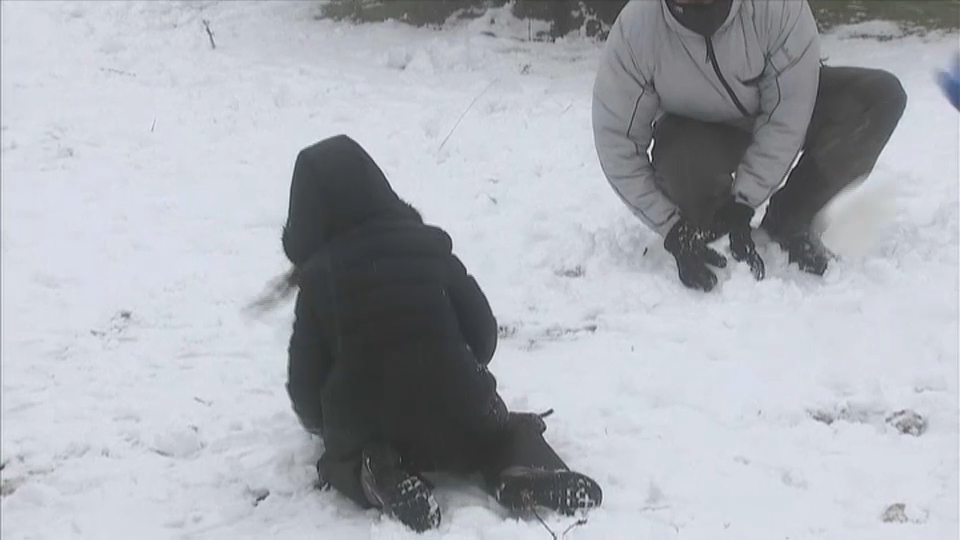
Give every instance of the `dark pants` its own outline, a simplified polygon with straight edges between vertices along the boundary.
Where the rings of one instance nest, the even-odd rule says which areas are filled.
[[[821,67],[819,91],[800,159],[781,188],[772,196],[761,226],[777,239],[807,232],[821,209],[846,187],[866,177],[873,169],[879,156],[900,120],[906,105],[906,94],[898,78],[885,71],[865,68]],[[751,141],[751,133],[729,125],[708,123],[668,114],[655,125],[652,161],[662,190],[676,204],[686,219],[705,228],[715,227],[714,212],[729,196],[735,172]]]
[[[485,489],[492,495],[501,473],[515,467],[552,470],[568,470],[566,464],[543,437],[544,426],[538,427],[535,423],[512,415],[511,420],[498,438],[486,446],[482,457],[478,455],[474,470],[457,472],[479,473],[483,480]],[[363,508],[369,508],[373,506],[366,496],[362,487],[360,474],[361,468],[360,456],[344,460],[335,460],[325,453],[316,466],[322,483],[334,488]],[[432,470],[413,470],[414,473],[447,472],[451,471],[430,469]]]
[[[515,467],[552,470],[568,470],[567,466],[543,437],[545,426],[541,420],[533,421],[528,415],[511,415],[511,419],[506,429],[490,453],[483,460],[479,471],[482,475],[487,489],[492,491],[502,472]]]

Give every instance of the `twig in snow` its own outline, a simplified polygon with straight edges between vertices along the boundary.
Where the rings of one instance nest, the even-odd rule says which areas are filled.
[[[572,102],[561,112],[560,116],[561,116],[571,109],[573,105],[573,102]]]
[[[134,73],[113,68],[105,67],[100,67],[101,71],[113,73],[131,77],[135,77],[138,76]]]
[[[531,506],[531,511],[536,518],[552,537],[553,540],[563,540],[566,536],[573,528],[587,524],[587,519],[586,517],[578,519],[577,521],[569,526],[559,535],[556,533],[549,527],[536,510],[534,506]]]
[[[567,527],[561,535],[560,538],[562,539],[566,537],[567,533],[574,528],[587,524],[587,518],[586,517],[579,519],[574,523]]]
[[[212,405],[212,403],[208,401],[202,399],[198,397],[196,397],[192,398],[197,402],[208,407]]]
[[[202,21],[210,42],[212,49],[216,49],[216,45],[213,34],[211,29],[209,20],[204,19]]]
[[[154,132],[157,120],[155,116],[151,125],[150,130],[151,133]]]
[[[536,510],[535,508],[531,507],[531,510],[533,514],[540,523],[547,531],[551,536],[553,540],[558,540],[558,536],[545,522]]]
[[[486,88],[477,95],[460,116],[451,130],[442,142],[438,149],[439,152],[455,131],[464,117],[474,105],[499,79],[500,78],[496,78],[490,82]]]

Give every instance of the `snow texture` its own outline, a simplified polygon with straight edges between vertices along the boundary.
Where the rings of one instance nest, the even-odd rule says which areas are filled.
[[[571,466],[599,480],[605,500],[568,539],[957,539],[958,515],[958,117],[931,77],[954,52],[957,36],[894,36],[888,41],[850,39],[863,28],[824,38],[829,62],[886,68],[902,78],[910,98],[904,119],[863,190],[833,218],[829,239],[849,253],[821,278],[801,274],[774,245],[761,244],[768,277],[756,283],[745,265],[729,264],[713,294],[685,290],[659,240],[627,212],[608,186],[597,163],[590,125],[590,92],[601,46],[574,37],[551,44],[526,41],[527,26],[498,13],[440,32],[389,23],[360,26],[317,20],[317,2],[2,2],[2,536],[5,540],[72,539],[414,538],[400,525],[315,486],[320,445],[298,427],[283,387],[292,305],[256,320],[241,311],[286,264],[279,246],[293,161],[299,149],[325,137],[348,132],[371,151],[402,195],[452,234],[456,249],[488,294],[502,326],[502,344],[491,366],[512,409],[555,410],[545,434]],[[537,520],[511,518],[477,488],[460,479],[440,479],[437,494],[444,513],[442,527],[422,538],[541,539],[550,537]],[[572,521],[547,514],[547,525],[562,532]]]

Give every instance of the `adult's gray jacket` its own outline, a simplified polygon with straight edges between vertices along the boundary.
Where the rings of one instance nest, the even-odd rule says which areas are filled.
[[[654,122],[666,112],[711,122],[730,123],[752,131],[754,139],[736,173],[732,194],[740,201],[756,208],[768,199],[783,180],[800,151],[810,120],[819,86],[820,46],[816,24],[807,0],[733,0],[730,12],[720,28],[708,39],[680,24],[663,0],[633,0],[624,7],[612,27],[604,50],[593,89],[592,118],[596,149],[603,172],[620,198],[647,225],[663,236],[680,217],[676,205],[660,190],[648,153]]]

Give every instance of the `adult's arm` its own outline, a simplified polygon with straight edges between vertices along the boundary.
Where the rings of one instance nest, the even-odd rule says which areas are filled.
[[[593,88],[592,121],[595,146],[603,173],[618,196],[641,221],[656,232],[664,236],[679,218],[679,208],[656,186],[654,170],[646,152],[652,140],[652,124],[659,110],[659,98],[634,45],[640,43],[644,29],[645,16],[652,12],[646,2],[632,2],[626,5],[612,26],[603,51]]]
[[[737,171],[733,192],[737,200],[756,208],[769,198],[785,177],[802,148],[818,94],[820,67],[820,38],[814,17],[806,0],[764,0],[756,3],[757,19],[766,38],[767,60],[762,77],[759,82],[761,113],[754,125],[753,138]]]

